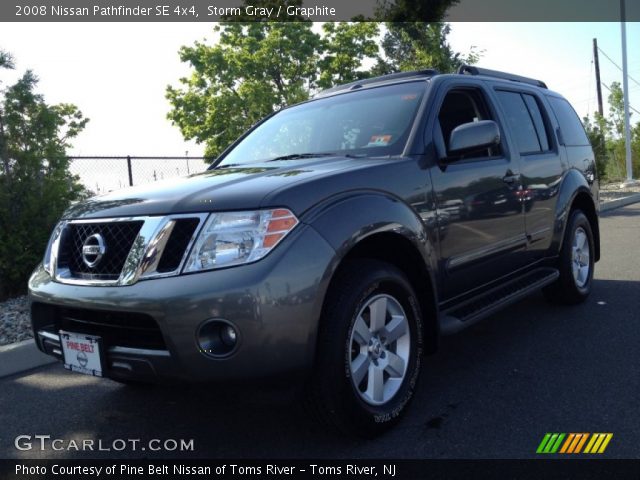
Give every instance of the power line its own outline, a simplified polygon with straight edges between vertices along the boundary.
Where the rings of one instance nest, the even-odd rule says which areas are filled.
[[[633,107],[633,106],[629,104],[629,108],[635,112],[639,114],[640,114],[640,111],[639,111]],[[601,84],[610,92],[611,92],[611,90],[605,83]]]
[[[599,47],[598,46],[598,50],[615,66],[621,71],[623,71],[623,69],[615,62]],[[640,86],[640,82],[639,82],[629,75],[627,73],[627,77]]]

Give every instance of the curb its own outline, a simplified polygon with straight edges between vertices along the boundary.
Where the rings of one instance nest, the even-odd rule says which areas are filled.
[[[602,203],[600,207],[600,211],[604,212],[635,203],[640,202],[640,193],[636,194],[633,194],[627,197],[622,198]]]
[[[30,339],[8,345],[0,346],[0,378],[18,373],[48,364],[57,362],[58,360],[39,351],[35,343],[34,339]]]

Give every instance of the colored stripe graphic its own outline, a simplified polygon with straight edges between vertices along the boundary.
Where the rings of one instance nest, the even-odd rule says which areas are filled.
[[[536,453],[543,453],[543,451],[551,435],[550,433],[546,433],[538,447],[536,451]]]
[[[546,433],[538,447],[535,453],[544,454],[553,454],[557,453],[564,454],[577,454],[581,453],[592,454],[601,454],[605,451],[613,436],[613,433],[571,433],[567,434],[563,433]]]
[[[574,451],[575,454],[580,453],[586,441],[589,436],[589,433],[583,433],[579,442],[576,447]]]
[[[574,439],[576,434],[574,433],[570,433],[562,448],[559,453],[563,454],[567,452],[568,447],[570,446]]]
[[[566,435],[565,433],[546,433],[536,452],[539,453],[556,453]]]
[[[584,453],[599,454],[603,453],[606,449],[613,435],[612,433],[598,433],[593,435],[592,439],[587,446]]]

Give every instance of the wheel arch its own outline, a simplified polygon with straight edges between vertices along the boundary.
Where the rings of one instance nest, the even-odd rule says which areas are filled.
[[[594,238],[595,254],[595,261],[598,261],[600,257],[600,238],[598,212],[599,210],[594,199],[591,187],[582,173],[574,169],[570,169],[566,174],[561,186],[556,208],[554,236],[550,251],[557,255],[561,250],[563,245],[566,228],[572,211],[579,208],[588,218]]]
[[[311,212],[304,221],[312,225],[336,250],[336,256],[328,274],[328,284],[322,300],[322,305],[338,274],[352,259],[367,258],[387,262],[399,268],[408,278],[417,296],[423,318],[425,353],[432,353],[437,349],[439,333],[437,302],[437,285],[435,278],[436,259],[432,232],[410,207],[397,198],[377,192],[362,192],[354,196],[338,199],[330,205],[320,207]]]
[[[351,248],[341,259],[334,273],[334,277],[344,266],[357,259],[373,259],[388,263],[398,268],[406,275],[416,294],[420,307],[423,319],[424,348],[426,353],[433,353],[437,350],[439,331],[437,305],[433,280],[417,248],[405,237],[395,233],[386,232],[371,235],[363,239]]]

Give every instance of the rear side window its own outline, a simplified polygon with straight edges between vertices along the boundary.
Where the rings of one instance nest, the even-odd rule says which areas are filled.
[[[515,137],[518,149],[521,154],[541,152],[548,149],[548,143],[543,149],[532,117],[523,97],[520,93],[508,91],[496,91],[497,95],[502,108],[506,115],[509,126]]]
[[[565,99],[549,96],[548,98],[559,123],[563,139],[565,145],[570,146],[578,146],[589,145],[589,141],[577,114],[571,106]]]

